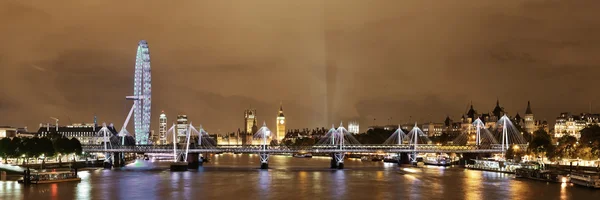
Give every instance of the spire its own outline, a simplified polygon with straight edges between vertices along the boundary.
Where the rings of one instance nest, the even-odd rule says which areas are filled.
[[[497,98],[496,106],[499,107],[499,99]]]
[[[478,113],[474,110],[472,100],[471,102],[470,108],[469,110],[466,114],[469,118],[474,119],[477,114]]]
[[[446,120],[445,118],[444,122],[446,126],[450,126],[451,122],[452,121],[448,115],[447,114]]]
[[[531,109],[530,102],[529,100],[528,103],[527,108],[525,114],[533,114]]]
[[[280,102],[280,107],[279,111],[282,112],[283,112],[282,102]]]
[[[282,104],[280,101],[280,108],[278,113],[278,117],[284,117]]]

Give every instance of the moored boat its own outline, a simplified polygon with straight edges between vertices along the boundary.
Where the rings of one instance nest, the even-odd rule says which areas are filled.
[[[78,177],[76,172],[42,172],[40,173],[32,174],[30,177],[30,183],[35,184],[42,184],[53,183],[66,182],[79,181],[82,179]],[[24,179],[22,178],[18,180],[18,183],[24,183]]]
[[[379,156],[374,156],[376,157],[372,157],[371,160],[371,161],[376,162],[380,162],[384,160],[383,158]]]
[[[438,154],[440,155],[435,154],[431,155],[432,154],[427,154],[424,159],[424,164],[428,165],[443,166],[449,166],[451,165],[451,161],[450,157],[446,154]]]
[[[419,157],[416,157],[415,161],[412,162],[413,165],[420,168],[423,167],[424,167],[425,164],[424,161],[423,157],[417,156]]]
[[[389,157],[385,157],[383,160],[384,162],[391,163],[398,163],[399,161],[398,157],[396,156],[387,156]]]
[[[571,173],[570,176],[570,181],[574,184],[587,187],[595,188],[599,189],[600,187],[600,174],[598,173]]]
[[[305,154],[294,154],[293,157],[300,158],[312,158],[312,154],[308,153],[303,153]]]
[[[552,182],[559,183],[568,182],[569,178],[566,174],[562,174],[555,171],[551,171],[546,169],[544,163],[540,162],[529,162],[522,164],[520,168],[515,169],[515,178],[523,178],[541,181]]]

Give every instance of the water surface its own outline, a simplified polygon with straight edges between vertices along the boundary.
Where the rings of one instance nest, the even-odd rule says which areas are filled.
[[[146,200],[159,199],[287,199],[427,199],[581,199],[600,199],[600,191],[566,184],[559,184],[515,179],[513,175],[453,168],[430,167],[421,169],[411,168],[408,173],[402,168],[390,163],[350,160],[346,160],[346,170],[329,170],[329,158],[295,158],[287,156],[271,156],[270,170],[259,170],[258,156],[225,154],[213,157],[212,161],[197,171],[181,172],[169,172],[167,163],[138,161],[121,169],[111,170],[93,170],[80,172],[83,181],[76,183],[67,183],[36,185],[25,187],[13,181],[0,182],[0,199],[31,199],[35,200],[50,199],[142,199]]]

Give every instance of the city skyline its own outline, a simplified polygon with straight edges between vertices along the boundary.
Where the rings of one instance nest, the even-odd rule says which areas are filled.
[[[251,11],[242,9],[250,4],[241,1],[236,5],[217,3],[208,5],[198,2],[177,5],[176,9],[200,9],[200,12],[175,12],[161,11],[169,5],[147,6],[145,10],[137,9],[138,3],[124,3],[120,9],[110,9],[110,3],[72,3],[68,13],[60,3],[37,3],[33,5],[15,1],[4,1],[0,7],[10,12],[0,12],[0,20],[8,29],[0,34],[0,40],[6,48],[0,50],[0,67],[6,75],[0,87],[0,122],[4,125],[36,127],[40,123],[53,123],[52,117],[59,118],[61,124],[90,122],[96,114],[99,122],[122,124],[132,103],[122,98],[132,93],[133,71],[136,43],[144,38],[152,45],[153,75],[152,130],[158,130],[158,116],[162,110],[172,116],[185,113],[196,124],[201,124],[212,132],[228,132],[241,128],[239,114],[250,105],[260,111],[259,116],[273,129],[279,102],[283,101],[286,107],[287,128],[324,127],[353,120],[359,121],[363,130],[370,125],[409,121],[441,121],[448,115],[455,119],[459,118],[472,99],[478,112],[490,112],[497,97],[509,114],[523,113],[530,99],[537,119],[552,122],[562,112],[587,112],[590,104],[600,104],[593,83],[600,70],[597,66],[598,41],[593,39],[600,31],[593,21],[595,2],[526,1],[506,2],[462,1],[472,3],[466,7],[444,2],[433,5],[412,1],[406,2],[346,3],[342,1],[304,2],[292,6],[274,3]],[[578,15],[556,15],[569,9],[578,9]],[[185,20],[186,26],[171,22]],[[76,12],[80,17],[70,18],[71,12]],[[108,34],[103,30],[114,30],[116,34]],[[101,14],[108,8],[112,15]],[[138,16],[127,20],[119,20],[133,15]],[[428,12],[416,8],[428,7]]]

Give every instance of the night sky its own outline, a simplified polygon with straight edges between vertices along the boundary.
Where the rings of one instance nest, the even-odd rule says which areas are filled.
[[[50,1],[28,1],[2,0],[0,8],[0,125],[29,126],[30,131],[37,129],[39,123],[54,122],[50,117],[60,118],[60,124],[90,122],[96,114],[99,122],[112,122],[120,128],[132,103],[123,97],[132,94],[133,75],[136,49],[139,40],[147,40],[150,46],[153,86],[152,129],[157,130],[158,116],[163,109],[173,121],[176,114],[186,114],[195,125],[201,124],[211,133],[231,132],[243,126],[243,110],[251,106],[257,109],[259,123],[265,121],[273,129],[279,103],[283,102],[289,128],[327,126],[352,119],[360,121],[362,130],[373,124],[390,124],[433,121],[442,122],[447,115],[458,120],[471,100],[479,112],[491,112],[497,98],[509,114],[524,113],[529,99],[537,119],[547,119],[552,125],[560,112],[587,112],[591,101],[595,112],[600,112],[600,95],[597,82],[600,72],[600,0],[522,0],[500,1],[462,0],[445,1],[397,0],[325,0],[311,1],[254,0],[204,1],[197,0],[163,1],[120,0]]]

